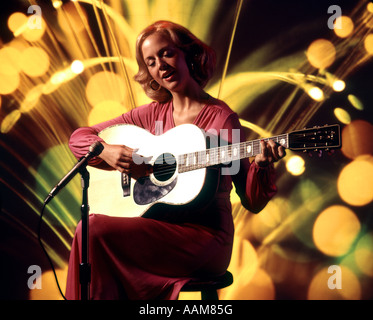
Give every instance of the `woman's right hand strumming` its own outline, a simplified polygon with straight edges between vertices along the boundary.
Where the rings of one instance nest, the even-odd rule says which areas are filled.
[[[99,157],[105,161],[109,166],[123,173],[125,173],[136,179],[141,177],[148,176],[152,171],[152,166],[147,163],[149,159],[136,155],[136,161],[134,161],[134,154],[136,154],[137,149],[133,149],[127,146],[123,145],[113,145],[102,142],[104,148],[102,152]]]

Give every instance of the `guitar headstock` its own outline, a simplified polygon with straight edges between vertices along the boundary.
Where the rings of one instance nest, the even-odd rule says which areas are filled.
[[[307,128],[308,129],[299,130],[289,133],[289,149],[295,151],[327,150],[335,149],[341,147],[341,143],[340,126],[337,124],[333,125],[327,125],[319,127]]]

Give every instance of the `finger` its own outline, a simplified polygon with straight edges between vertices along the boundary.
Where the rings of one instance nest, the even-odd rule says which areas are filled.
[[[278,151],[280,159],[284,157],[286,154],[285,148],[282,146],[281,145],[278,149],[280,150]]]
[[[270,155],[271,153],[273,160],[272,158],[273,163],[274,161],[278,161],[279,160],[278,145],[279,144],[277,144],[272,140],[270,140],[268,144],[270,148]]]
[[[264,158],[268,157],[267,156],[267,146],[265,141],[263,140],[260,141],[261,149],[261,153]]]

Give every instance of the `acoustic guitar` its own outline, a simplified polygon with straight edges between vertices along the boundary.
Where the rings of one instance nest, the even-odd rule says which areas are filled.
[[[134,161],[139,164],[145,159],[152,165],[153,171],[150,175],[136,180],[125,174],[115,171],[102,170],[89,166],[90,182],[88,193],[90,212],[122,217],[147,216],[150,208],[157,204],[177,206],[187,205],[195,202],[203,191],[206,182],[210,182],[210,190],[211,185],[217,187],[218,181],[207,179],[207,168],[219,168],[229,174],[229,172],[235,171],[240,159],[253,157],[261,152],[260,139],[230,144],[220,142],[218,146],[207,147],[207,134],[195,125],[187,124],[177,126],[161,135],[153,135],[146,130],[133,125],[124,124],[108,127],[98,134],[106,143],[124,145],[138,150],[134,156]],[[264,139],[267,140],[271,139],[283,147],[294,151],[329,150],[341,147],[340,126],[336,124],[299,130]]]

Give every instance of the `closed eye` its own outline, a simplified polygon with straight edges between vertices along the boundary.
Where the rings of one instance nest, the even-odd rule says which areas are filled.
[[[146,61],[147,66],[150,67],[154,66],[155,64],[155,59],[150,58],[149,57]]]
[[[163,52],[163,56],[166,57],[173,57],[175,53],[174,50],[167,50]]]

